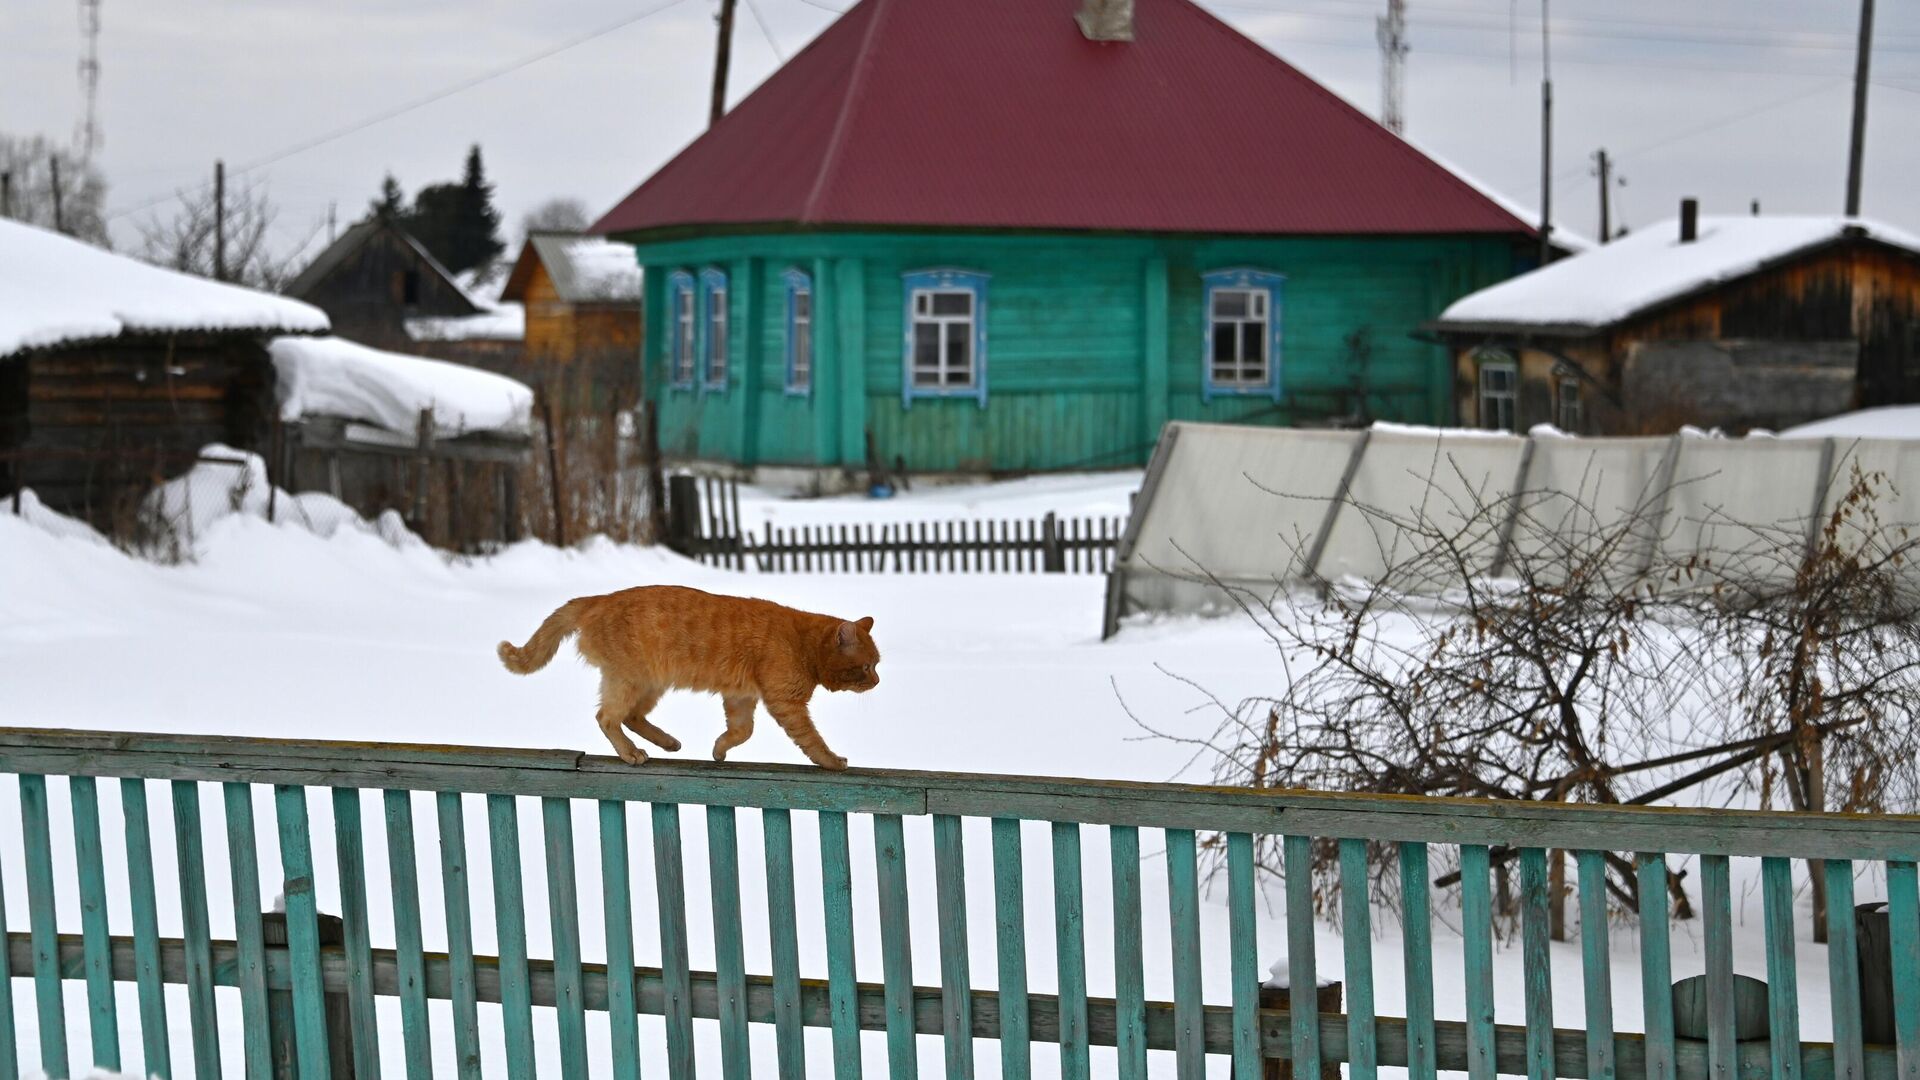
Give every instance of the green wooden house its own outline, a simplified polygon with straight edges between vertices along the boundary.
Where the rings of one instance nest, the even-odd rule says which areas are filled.
[[[1366,417],[1440,423],[1451,416],[1452,374],[1444,349],[1409,336],[1454,299],[1527,268],[1533,230],[1491,198],[1188,0],[1091,0],[1077,16],[1069,0],[864,0],[604,217],[594,230],[634,244],[645,271],[644,366],[668,455],[750,468],[860,469],[870,453],[915,472],[986,472],[1115,467],[1143,462],[1167,419],[1303,425]]]

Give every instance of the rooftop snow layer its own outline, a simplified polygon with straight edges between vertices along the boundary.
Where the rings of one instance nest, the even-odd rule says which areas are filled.
[[[283,420],[327,415],[370,423],[394,432],[413,433],[422,410],[433,409],[436,437],[448,438],[474,432],[529,434],[533,393],[529,387],[508,377],[449,362],[382,351],[336,337],[275,339],[269,347],[277,373],[277,391]]]
[[[1920,405],[1899,405],[1871,408],[1838,415],[1787,429],[1778,433],[1780,438],[1813,438],[1920,439]]]
[[[32,349],[134,333],[182,331],[254,331],[262,334],[327,331],[330,325],[325,313],[308,304],[147,264],[41,228],[9,220],[0,220],[0,357]]]
[[[1670,220],[1465,297],[1443,311],[1440,326],[1514,325],[1592,327],[1608,326],[1660,303],[1744,275],[1783,257],[1842,238],[1852,228],[1863,236],[1920,253],[1920,238],[1875,222],[1846,217],[1716,216],[1700,218],[1696,241],[1681,243],[1677,221]]]
[[[516,303],[498,303],[476,300],[485,309],[481,314],[457,316],[421,316],[404,319],[408,337],[415,342],[486,340],[517,341],[524,339],[525,318],[523,305]]]

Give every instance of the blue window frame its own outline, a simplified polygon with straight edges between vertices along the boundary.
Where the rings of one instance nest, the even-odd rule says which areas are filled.
[[[717,269],[709,268],[700,274],[700,352],[702,364],[702,390],[723,391],[728,387],[730,351],[730,306],[727,274]]]
[[[903,274],[904,308],[902,406],[910,407],[915,398],[974,398],[983,409],[988,399],[986,309],[988,275],[960,270],[933,270]]]
[[[813,364],[813,290],[810,276],[799,269],[789,269],[784,274],[786,290],[786,318],[785,391],[791,395],[805,396],[810,393]]]
[[[684,271],[676,271],[669,276],[667,294],[668,305],[667,352],[668,382],[674,388],[689,389],[694,386],[696,371],[697,316],[693,277]]]
[[[1281,392],[1281,320],[1283,275],[1245,268],[1216,271],[1204,275],[1206,302],[1204,312],[1203,399],[1232,395],[1262,395],[1279,399]]]

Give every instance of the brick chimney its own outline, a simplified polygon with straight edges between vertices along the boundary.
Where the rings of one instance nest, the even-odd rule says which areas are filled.
[[[1086,39],[1101,42],[1129,42],[1133,40],[1133,0],[1082,0],[1082,7],[1075,17]]]
[[[1690,243],[1695,241],[1697,236],[1698,202],[1696,198],[1684,198],[1681,203],[1679,225],[1679,240],[1683,243]]]

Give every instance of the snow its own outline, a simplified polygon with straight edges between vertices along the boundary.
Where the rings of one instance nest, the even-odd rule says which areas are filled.
[[[1920,405],[1900,405],[1871,408],[1827,418],[1790,428],[1778,433],[1779,438],[1822,438],[1835,437],[1881,439],[1920,439]]]
[[[1229,701],[1274,690],[1282,670],[1269,638],[1246,619],[1162,619],[1099,642],[1104,580],[1096,575],[734,575],[655,550],[591,541],[567,551],[525,542],[489,559],[457,560],[356,527],[324,536],[241,512],[206,519],[196,562],[158,567],[88,540],[54,534],[44,511],[18,519],[0,511],[0,698],[13,725],[607,750],[593,722],[596,676],[566,649],[546,671],[521,679],[502,672],[492,649],[501,638],[521,640],[564,599],[638,584],[672,583],[765,597],[810,610],[875,618],[884,681],[872,694],[821,694],[814,712],[830,745],[856,765],[1164,781],[1187,772],[1192,748],[1141,738],[1128,709],[1179,736],[1205,736],[1216,724],[1196,686]],[[1140,474],[1125,471],[962,488],[917,488],[893,500],[753,498],[763,520],[894,515],[1029,516],[1042,509],[1122,508]],[[1113,992],[1111,862],[1104,828],[1082,829],[1087,990],[1103,997]],[[1024,826],[1029,980],[1038,994],[1057,988],[1049,826]],[[940,985],[930,820],[910,816],[907,827],[913,977],[918,985]],[[992,847],[986,821],[964,823],[970,951],[974,984],[989,988],[996,977]],[[1157,830],[1143,830],[1142,890],[1147,996],[1168,1001],[1172,992],[1167,886]],[[742,925],[748,971],[771,970],[760,815],[739,813]],[[816,818],[793,814],[802,973],[825,972]],[[856,815],[851,829],[858,978],[879,982],[881,962],[871,824]],[[682,812],[691,962],[714,968],[704,812]],[[519,815],[529,953],[552,956],[539,806],[521,799]],[[660,963],[647,808],[628,810],[637,964]],[[595,806],[574,804],[583,954],[590,963],[604,958]],[[417,794],[413,803],[426,949],[446,948],[433,801]],[[1461,1020],[1463,951],[1450,896],[1435,893],[1434,959],[1438,1016]],[[1733,859],[1737,971],[1765,976],[1757,859]],[[1225,882],[1211,882],[1200,904],[1204,996],[1214,1004],[1230,1001]],[[1804,896],[1796,943],[1803,1038],[1822,1040],[1829,1030],[1825,949],[1807,941]],[[697,760],[723,725],[718,701],[676,692],[653,715]],[[483,800],[465,803],[477,951],[495,952]],[[1640,1030],[1638,943],[1630,920],[1614,924],[1609,943],[1619,1030]],[[1405,1015],[1398,924],[1377,912],[1372,952],[1377,1006],[1383,1015]],[[340,911],[331,795],[309,792],[317,892],[324,911]],[[1555,1018],[1562,1028],[1583,1024],[1578,934],[1550,947]],[[62,930],[78,926],[65,783],[49,783]],[[19,816],[0,813],[0,862],[9,928],[26,926]],[[1288,932],[1279,887],[1265,878],[1255,914],[1262,967],[1283,954]],[[1517,1024],[1524,1013],[1518,940],[1495,949],[1497,1019]],[[171,828],[153,834],[162,934],[181,932]],[[104,838],[112,932],[129,932],[123,835],[111,828]],[[280,890],[272,792],[253,789],[265,899]],[[803,763],[800,753],[766,719],[735,760]],[[231,936],[229,860],[206,860],[214,937]],[[1674,977],[1704,971],[1704,946],[1698,921],[1673,926]],[[218,996],[224,1074],[242,1075],[238,998]],[[394,931],[384,869],[369,876],[372,943],[390,948]],[[380,999],[381,1049],[389,1075],[404,1073],[397,1001]],[[168,991],[176,1076],[188,1075],[188,1012],[183,988]],[[1314,926],[1318,975],[1343,979],[1341,937],[1324,920]],[[378,800],[363,796],[366,865],[389,865]],[[558,1075],[559,1051],[552,1010],[534,1010],[539,1071]],[[666,1075],[661,1019],[642,1016],[643,1075]],[[67,985],[68,1039],[79,1065],[86,1048],[86,995]],[[220,786],[199,787],[210,850],[225,851]],[[133,987],[119,986],[123,1061],[140,1061]],[[447,1005],[431,1004],[436,1073],[453,1074]],[[482,1007],[482,1054],[491,1075],[502,1063],[498,1009]],[[590,1074],[608,1075],[605,1014],[589,1014]],[[828,1034],[808,1030],[808,1075],[831,1075]],[[695,1023],[702,1072],[718,1072],[717,1026]],[[754,1073],[774,1073],[772,1030],[753,1026]],[[886,1075],[884,1034],[865,1034],[866,1075]],[[20,1009],[21,1059],[38,1060],[35,1020]],[[920,1039],[922,1075],[941,1075],[940,1040]],[[104,821],[120,821],[118,784],[99,785]],[[1058,1054],[1036,1044],[1034,1076],[1058,1076]],[[976,1046],[979,1075],[998,1076],[998,1050]],[[1112,1048],[1094,1048],[1093,1075],[1113,1074]],[[167,786],[152,784],[151,813],[167,819]],[[0,806],[18,806],[15,780],[0,776]],[[1171,1054],[1152,1054],[1153,1075],[1172,1076]],[[1860,902],[1884,895],[1863,879]]]
[[[633,245],[594,236],[561,237],[536,235],[531,239],[546,261],[556,287],[564,299],[573,302],[640,302],[643,275]]]
[[[1510,324],[1597,327],[1615,323],[1653,305],[1749,273],[1770,262],[1841,237],[1846,229],[1858,229],[1874,239],[1920,253],[1920,238],[1885,225],[1858,218],[1810,216],[1710,216],[1699,218],[1697,240],[1680,243],[1677,222],[1670,220],[1462,298],[1442,312],[1440,325]]]
[[[482,301],[476,298],[475,302],[484,309],[480,314],[464,316],[423,316],[405,319],[405,326],[410,339],[419,342],[482,340],[521,341],[525,334],[525,308],[519,303]]]
[[[310,305],[259,291],[213,281],[147,264],[32,225],[0,218],[0,358],[26,350],[134,333],[185,331],[255,331],[263,333],[325,332],[330,326],[324,313]]]
[[[320,416],[340,417],[374,424],[394,432],[413,434],[422,410],[433,410],[436,437],[449,438],[476,431],[528,434],[531,426],[532,389],[511,378],[460,364],[382,351],[337,337],[284,337],[271,342],[270,351],[278,376],[276,387],[283,420]]]

